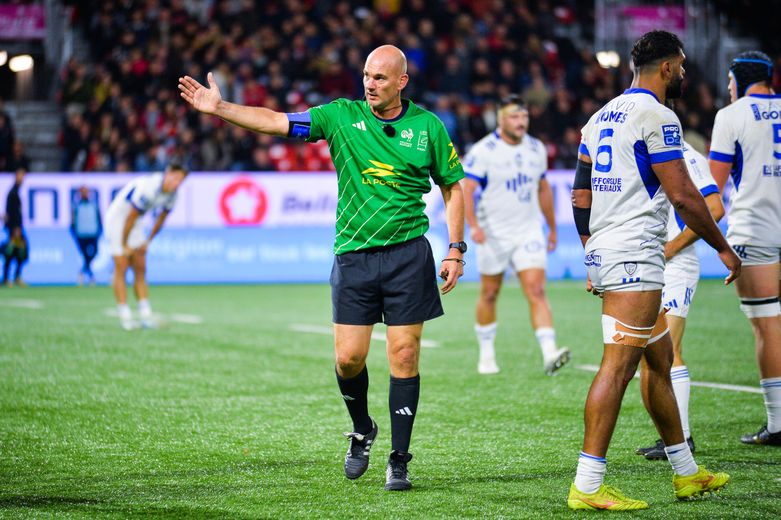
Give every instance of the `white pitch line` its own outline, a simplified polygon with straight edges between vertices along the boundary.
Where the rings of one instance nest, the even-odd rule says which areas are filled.
[[[44,305],[42,301],[31,299],[0,299],[0,305],[10,307],[23,308],[33,310],[38,310],[43,309]]]
[[[200,315],[184,314],[176,313],[166,316],[169,320],[187,324],[192,324],[194,325],[203,323],[203,319]]]
[[[692,386],[711,388],[733,391],[751,393],[762,394],[763,392],[761,388],[737,385],[707,382],[690,381]],[[586,371],[592,372],[596,372],[599,370],[599,366],[585,364],[587,365],[576,365],[575,368]],[[634,377],[639,377],[639,373],[636,373]]]
[[[291,324],[289,327],[290,330],[298,332],[311,333],[325,335],[333,335],[333,328],[307,324]],[[426,348],[435,348],[439,347],[439,343],[432,340],[421,339],[421,347]],[[385,335],[380,332],[372,332],[371,339],[378,341],[385,341],[386,339]]]
[[[164,321],[172,321],[186,324],[195,325],[203,323],[203,318],[198,315],[177,313],[173,313],[168,315],[154,313]],[[118,313],[115,307],[109,307],[104,310],[104,314],[109,317],[118,317]]]

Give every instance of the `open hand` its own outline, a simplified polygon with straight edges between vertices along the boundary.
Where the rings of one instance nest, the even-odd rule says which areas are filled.
[[[212,73],[208,72],[207,79],[210,88],[207,88],[194,79],[189,76],[180,77],[178,87],[182,98],[198,111],[208,114],[215,114],[217,110],[218,105],[222,100],[221,93]]]

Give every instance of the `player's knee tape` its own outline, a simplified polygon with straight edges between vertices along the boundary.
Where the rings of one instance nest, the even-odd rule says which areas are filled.
[[[772,297],[768,298],[741,298],[740,310],[750,319],[755,318],[775,317],[781,314],[781,305],[778,297]]]
[[[651,337],[648,342],[648,345],[652,345],[664,337],[669,331],[669,328],[665,316],[668,311],[666,308],[662,308],[653,329],[651,333]]]
[[[643,348],[647,345],[654,329],[654,326],[646,327],[638,327],[626,324],[608,315],[602,314],[603,340],[605,344],[616,344],[634,347]]]

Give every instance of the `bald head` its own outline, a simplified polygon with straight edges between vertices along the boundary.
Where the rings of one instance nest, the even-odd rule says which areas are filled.
[[[363,72],[363,80],[366,100],[375,115],[382,118],[392,118],[399,114],[402,106],[400,94],[409,80],[407,73],[407,61],[402,51],[393,45],[384,45],[377,48],[368,55]]]
[[[398,48],[392,45],[382,45],[374,50],[367,56],[366,63],[366,68],[370,67],[374,69],[380,69],[388,73],[400,76],[407,73],[407,61],[403,52]]]

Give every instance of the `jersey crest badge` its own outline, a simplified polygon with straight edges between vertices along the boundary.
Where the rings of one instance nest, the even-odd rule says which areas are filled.
[[[637,268],[637,263],[635,262],[624,262],[624,268],[627,274],[631,276],[632,275],[636,272]]]
[[[666,125],[662,125],[662,128],[664,143],[667,146],[681,146],[681,134],[680,127],[676,124],[668,124]]]

